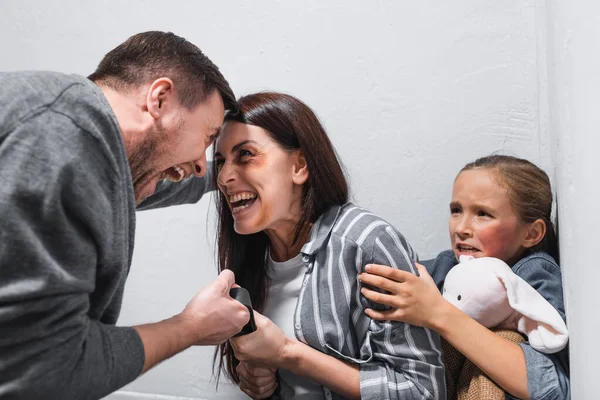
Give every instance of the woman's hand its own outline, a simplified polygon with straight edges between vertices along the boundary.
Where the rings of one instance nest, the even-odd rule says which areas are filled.
[[[237,373],[240,379],[240,389],[253,399],[263,399],[271,396],[274,392],[278,384],[276,376],[276,368],[262,368],[250,363],[241,361],[236,368]]]
[[[278,368],[283,365],[286,360],[286,351],[296,341],[286,336],[284,332],[266,317],[255,311],[254,312],[254,319],[257,327],[256,331],[246,335],[231,338],[230,341],[236,357],[240,361],[247,362],[265,368]]]
[[[371,264],[365,267],[366,272],[359,275],[358,279],[363,283],[382,289],[390,294],[380,293],[365,287],[361,288],[361,293],[369,300],[391,307],[388,311],[377,311],[366,308],[365,313],[370,317],[377,320],[389,320],[402,321],[413,325],[431,328],[440,315],[450,303],[443,298],[433,280],[423,265],[416,264],[420,277],[405,271],[381,265]]]

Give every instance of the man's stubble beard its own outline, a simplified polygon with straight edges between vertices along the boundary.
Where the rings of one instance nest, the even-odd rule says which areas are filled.
[[[161,137],[165,136],[164,129],[156,129],[148,134],[147,138],[136,149],[132,151],[128,158],[133,183],[136,206],[144,200],[139,198],[141,189],[153,178],[160,172],[156,167],[156,161],[162,152],[160,143]]]

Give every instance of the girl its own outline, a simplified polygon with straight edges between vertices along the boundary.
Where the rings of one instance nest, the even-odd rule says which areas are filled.
[[[256,332],[235,338],[221,346],[217,355],[221,368],[252,398],[265,398],[275,391],[277,372],[281,397],[288,399],[362,398],[367,399],[446,399],[439,336],[426,328],[412,326],[403,322],[373,321],[362,310],[375,306],[360,295],[357,275],[368,263],[385,263],[414,274],[414,252],[399,232],[380,218],[348,202],[347,182],[330,140],[312,110],[297,99],[280,93],[259,93],[240,98],[238,115],[228,116],[216,143],[214,160],[219,212],[218,247],[220,268],[234,270],[239,285],[249,290],[255,310]]]
[[[363,287],[362,292],[368,299],[391,307],[388,311],[364,310],[374,320],[402,321],[435,330],[506,392],[508,398],[537,399],[567,399],[569,395],[569,380],[568,349],[549,355],[537,352],[527,342],[516,344],[497,335],[470,318],[445,300],[440,293],[446,275],[462,254],[478,257],[496,257],[510,265],[515,273],[526,281],[554,306],[565,321],[561,275],[557,262],[557,240],[551,220],[552,192],[548,176],[531,162],[509,156],[495,155],[482,158],[465,166],[455,179],[450,206],[450,234],[452,250],[443,252],[435,259],[424,263],[428,268],[418,265],[419,277],[379,265],[368,266],[358,280],[390,292],[386,295]]]

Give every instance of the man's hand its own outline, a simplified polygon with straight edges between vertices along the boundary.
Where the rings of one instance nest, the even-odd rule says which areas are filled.
[[[276,368],[264,368],[242,361],[237,365],[236,370],[240,379],[240,389],[253,399],[263,399],[271,396],[274,392],[278,384],[276,376]]]
[[[215,345],[223,343],[242,330],[243,326],[249,322],[249,313],[246,307],[229,296],[229,291],[235,283],[233,271],[225,270],[208,286],[196,294],[188,304],[180,315],[194,336],[194,345]]]

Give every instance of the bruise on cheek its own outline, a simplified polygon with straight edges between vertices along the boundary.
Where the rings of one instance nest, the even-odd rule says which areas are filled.
[[[510,226],[498,226],[491,229],[483,230],[479,232],[479,239],[484,246],[486,255],[489,256],[499,258],[505,260],[510,258],[515,255],[511,253],[519,246],[515,245],[518,240],[518,233]]]
[[[246,164],[250,167],[257,168],[262,167],[267,164],[266,163],[266,158],[263,153],[262,153],[258,151],[254,151],[254,155],[249,159],[247,160],[245,164]]]

